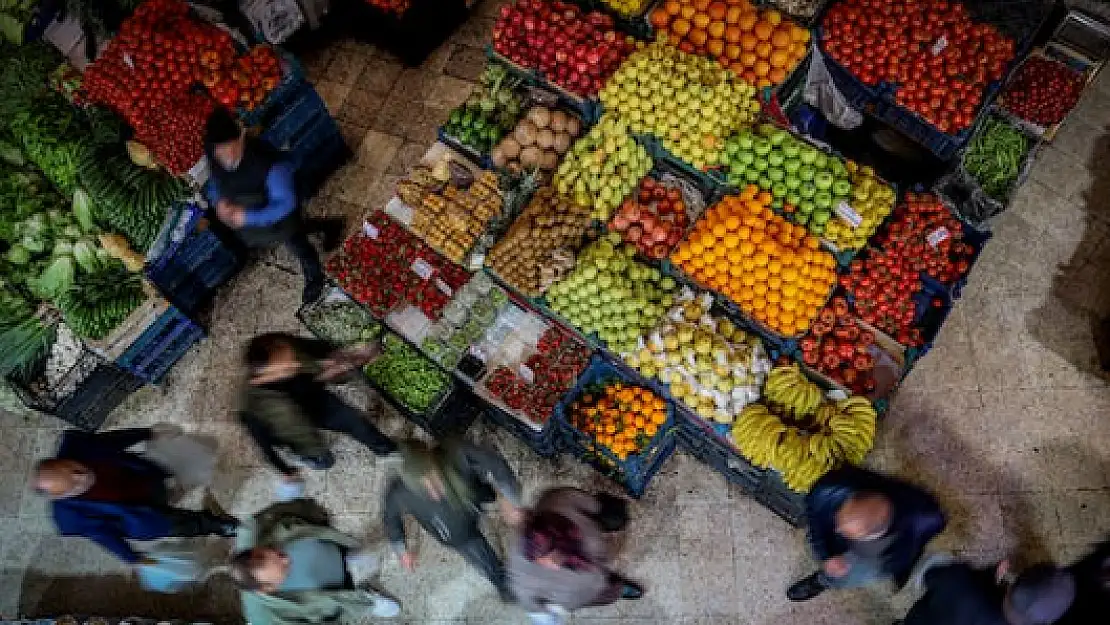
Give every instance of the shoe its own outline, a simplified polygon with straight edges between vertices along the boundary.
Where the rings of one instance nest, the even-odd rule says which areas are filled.
[[[391,598],[385,596],[378,593],[374,593],[374,604],[369,611],[371,616],[382,618],[393,618],[400,614],[401,608],[399,602]]]
[[[644,593],[643,587],[634,582],[626,580],[623,584],[620,597],[625,600],[637,600],[643,597]]]
[[[323,280],[311,282],[305,284],[302,296],[302,302],[307,305],[315,302],[320,299],[325,286]]]
[[[368,550],[362,550],[349,553],[344,558],[347,570],[356,585],[364,583],[376,574],[380,568],[381,560],[377,554]]]
[[[788,599],[797,602],[806,601],[815,598],[827,589],[825,585],[819,578],[818,573],[815,573],[795,583],[788,589],[786,594]]]
[[[220,517],[218,532],[222,537],[235,537],[240,526],[239,520],[233,517],[224,516],[226,517]]]

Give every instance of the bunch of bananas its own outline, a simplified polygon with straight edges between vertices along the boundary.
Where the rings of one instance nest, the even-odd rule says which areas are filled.
[[[776,367],[768,375],[763,391],[763,395],[768,402],[779,405],[796,418],[800,419],[813,414],[824,399],[824,395],[821,389],[804,375],[795,362],[793,365]]]
[[[739,450],[755,467],[775,469],[781,474],[786,485],[797,492],[808,492],[820,477],[843,462],[859,465],[873,445],[877,415],[870,402],[862,397],[852,397],[839,401],[826,401],[818,388],[802,375],[800,383],[794,379],[794,372],[801,374],[796,366],[777,368],[770,373],[763,397],[769,404],[751,403],[746,406],[734,423],[732,437]],[[778,380],[776,390],[770,391],[772,380]],[[774,398],[790,401],[781,403]]]

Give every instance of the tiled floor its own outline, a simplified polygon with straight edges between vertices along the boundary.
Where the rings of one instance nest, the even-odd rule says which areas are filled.
[[[1095,371],[1091,321],[1110,310],[1110,175],[1110,76],[1106,73],[1040,160],[1013,207],[995,223],[994,235],[936,346],[899,391],[870,462],[876,467],[920,481],[938,491],[952,517],[950,528],[937,543],[985,563],[1015,551],[1027,559],[1070,559],[1110,528],[1110,389]],[[913,598],[880,589],[829,595],[803,605],[789,605],[782,593],[791,580],[811,569],[802,536],[705,467],[680,454],[669,463],[636,510],[621,558],[628,573],[645,581],[649,592],[643,601],[585,612],[575,620],[584,624],[776,625],[802,623],[889,624]],[[385,203],[396,180],[434,139],[435,128],[464,97],[483,65],[483,46],[497,2],[485,1],[474,18],[419,69],[405,69],[390,57],[358,43],[342,43],[306,60],[312,77],[359,155],[310,206],[315,212],[356,217]],[[224,585],[213,582],[200,597],[150,599],[118,590],[128,571],[87,541],[56,538],[42,502],[22,486],[32,459],[52,451],[60,424],[3,415],[0,428],[0,614],[68,611],[234,613],[234,598]],[[163,388],[140,391],[113,417],[113,427],[169,421],[218,438],[223,456],[215,494],[236,513],[252,513],[267,502],[274,477],[232,421],[237,349],[255,331],[299,328],[293,314],[301,286],[290,259],[281,254],[244,272],[218,301],[210,323],[211,337],[176,366]],[[521,611],[498,603],[489,587],[455,555],[423,539],[420,570],[408,575],[389,560],[380,584],[403,600],[406,623],[523,623]],[[337,468],[311,477],[310,488],[338,517],[339,526],[380,543],[379,498],[382,475],[372,456],[342,440]],[[504,449],[531,494],[551,484],[595,485],[596,475],[571,459],[543,462],[505,433],[478,426],[474,435]],[[402,419],[386,417],[387,431],[397,434],[411,430]],[[504,539],[504,528],[493,521],[490,532]]]

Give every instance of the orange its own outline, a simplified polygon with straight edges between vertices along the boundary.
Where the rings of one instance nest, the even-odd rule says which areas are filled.
[[[734,43],[729,43],[725,48],[724,52],[726,57],[731,61],[735,61],[739,59],[742,53],[740,46]],[[742,63],[738,65],[742,67]]]
[[[651,12],[650,20],[653,26],[658,30],[665,30],[671,20],[672,14],[664,7],[660,7]]]
[[[778,275],[774,275],[772,271],[772,273],[767,280],[768,287],[776,292],[780,292],[783,285],[783,281]]]
[[[726,25],[724,21],[718,21],[713,21],[709,23],[707,30],[711,38],[718,39],[722,39],[725,37],[726,29]]]
[[[757,38],[751,35],[742,35],[739,42],[742,50],[746,51],[751,52],[755,50],[759,42]]]
[[[693,5],[697,11],[702,12],[707,11],[710,5],[711,0],[694,0]]]
[[[745,287],[749,287],[754,286],[757,282],[756,276],[752,273],[744,272],[741,277],[741,282]]]
[[[772,25],[765,21],[760,20],[755,23],[751,30],[758,39],[762,41],[769,41],[773,32],[773,25]]]
[[[754,276],[757,282],[763,283],[766,282],[769,277],[769,273],[766,267],[762,266],[758,266],[752,273]]]
[[[717,1],[712,3],[707,7],[707,12],[711,19],[716,20],[724,20],[728,11],[728,6],[723,2]]]
[[[727,229],[732,232],[737,232],[740,227],[740,219],[734,215],[727,216],[724,221],[724,224]]]
[[[746,257],[750,257],[755,251],[755,245],[749,241],[745,240],[741,242],[739,248],[740,253]]]
[[[727,248],[732,249],[739,247],[740,240],[738,236],[734,234],[726,234],[722,240],[723,245]]]
[[[662,8],[671,15],[678,15],[682,8],[682,3],[678,0],[667,0]]]
[[[691,23],[685,19],[679,18],[673,21],[671,25],[671,32],[672,32],[679,37],[684,37],[691,31]]]
[[[696,271],[704,267],[705,263],[704,259],[699,256],[693,258],[689,261],[689,265],[692,269]]]
[[[683,4],[680,9],[679,14],[683,19],[689,20],[693,18],[697,11],[693,6],[687,4]]]
[[[774,275],[780,274],[782,270],[782,265],[781,261],[777,258],[772,258],[769,262],[767,267],[769,272]]]
[[[766,267],[770,260],[770,257],[764,252],[760,251],[755,254],[754,259],[758,267]]]
[[[704,46],[708,40],[707,32],[701,28],[696,27],[689,31],[688,37],[689,41],[696,47]]]
[[[770,43],[766,41],[760,41],[757,45],[755,49],[755,54],[762,59],[767,59],[770,55],[773,49]]]
[[[704,231],[699,234],[699,241],[703,248],[703,253],[712,249],[716,243],[716,238],[711,231]]]
[[[801,43],[807,43],[810,38],[810,34],[808,30],[797,26],[792,25],[789,32],[793,41]]]
[[[784,69],[788,66],[789,59],[786,52],[780,49],[776,49],[770,53],[769,60],[771,66],[777,69]]]
[[[798,307],[798,302],[791,297],[787,297],[784,292],[783,299],[781,306],[784,311],[795,311]]]
[[[693,240],[687,245],[689,252],[689,257],[695,257],[700,256],[700,254],[704,252],[705,246],[698,241]]]
[[[765,207],[771,204],[773,197],[771,193],[767,191],[761,191],[757,197],[758,202]],[[769,221],[775,217],[768,208],[766,212],[765,220]]]
[[[693,18],[692,21],[695,27],[701,29],[705,29],[710,25],[710,20],[709,16],[703,13],[696,13]]]
[[[734,259],[732,255],[729,256],[730,265],[728,271],[729,275],[733,278],[740,278],[746,274],[743,268],[742,263],[743,259],[738,257]],[[737,283],[736,289],[739,287],[741,283]]]
[[[762,243],[765,239],[765,233],[761,230],[754,230],[751,235],[750,240],[753,244],[756,244],[758,250],[758,244]]]
[[[758,21],[758,15],[754,12],[744,12],[737,21],[738,26],[745,32],[752,32]]]
[[[728,229],[724,223],[716,223],[712,228],[713,236],[719,239],[728,233]]]
[[[781,276],[785,284],[791,285],[797,281],[799,277],[797,269],[790,267],[784,267],[781,273]],[[790,288],[796,289],[796,287],[791,286]]]
[[[750,184],[745,187],[745,188],[741,196],[742,199],[746,200],[750,200],[755,199],[759,191],[758,185]]]
[[[746,68],[753,68],[758,60],[759,60],[757,54],[753,51],[747,51],[749,52],[744,52],[740,55],[739,62]]]
[[[767,22],[774,26],[777,26],[782,23],[782,16],[777,10],[773,9],[769,9],[763,12],[763,19]]]
[[[770,40],[773,46],[778,49],[783,50],[787,49],[793,42],[788,26],[787,28],[779,27],[772,34]]]
[[[697,52],[694,46],[690,41],[686,40],[682,40],[678,45],[679,50],[683,52],[689,54],[693,54]]]
[[[726,12],[725,19],[726,23],[734,25],[739,23],[743,14],[743,10],[739,7],[734,6],[728,8]]]
[[[778,304],[782,299],[780,292],[769,287],[769,289],[765,296],[765,297],[769,304]]]
[[[746,225],[744,225],[739,227],[736,231],[738,235],[742,240],[749,240],[752,233],[752,228]]]

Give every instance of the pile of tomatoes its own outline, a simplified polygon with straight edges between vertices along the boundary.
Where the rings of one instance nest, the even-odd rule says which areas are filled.
[[[884,83],[896,86],[895,100],[901,106],[919,115],[942,132],[951,134],[972,126],[987,84],[1002,78],[1006,65],[1014,56],[1014,42],[991,25],[974,23],[964,5],[954,0],[842,0],[829,9],[823,21],[825,51],[867,85],[875,86]]]
[[[876,389],[876,381],[874,377],[875,359],[871,352],[875,339],[874,333],[861,327],[850,311],[849,303],[845,297],[838,296],[831,299],[811,327],[809,334],[800,341],[803,362],[828,376],[837,383],[847,387],[854,394],[866,394]]]
[[[1077,102],[1086,83],[1084,75],[1059,62],[1038,56],[1032,56],[1022,64],[1014,79],[1007,87],[1000,99],[1003,108],[1024,119],[1043,126],[1050,126],[1063,120]]]
[[[253,108],[281,79],[281,67],[272,49],[261,47],[240,58],[229,32],[190,17],[188,4],[182,0],[149,0],[139,6],[131,17],[125,21],[104,52],[86,71],[82,91],[84,101],[108,106],[120,114],[135,131],[136,140],[150,148],[160,163],[173,173],[181,174],[195,164],[203,153],[202,139],[203,117],[215,106],[210,96],[192,94],[196,85],[203,84],[217,101],[228,107]]]
[[[840,284],[854,296],[856,311],[861,319],[885,332],[903,345],[914,346],[923,344],[922,332],[914,326],[917,315],[917,297],[923,290],[922,274],[949,285],[968,273],[976,248],[966,241],[963,226],[936,197],[927,194],[907,193],[904,203],[898,206],[889,225],[878,236],[863,257],[852,261],[848,273],[840,278]]]

